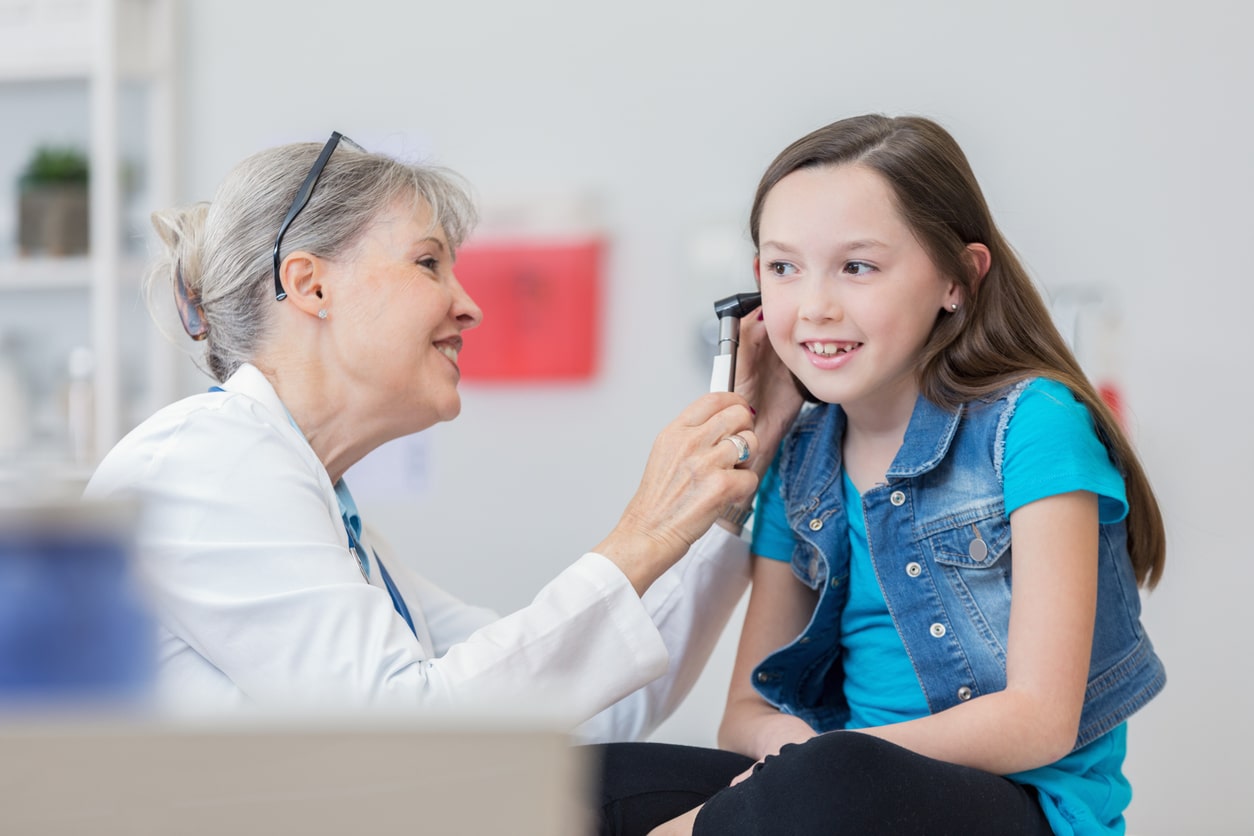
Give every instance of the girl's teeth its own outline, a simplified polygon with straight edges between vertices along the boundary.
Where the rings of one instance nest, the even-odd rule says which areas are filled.
[[[835,344],[815,343],[810,343],[806,345],[811,352],[821,356],[832,356],[842,353],[846,353],[857,345],[852,344],[845,346]]]

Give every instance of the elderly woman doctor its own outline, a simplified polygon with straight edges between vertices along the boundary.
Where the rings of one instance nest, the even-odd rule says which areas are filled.
[[[207,367],[221,385],[160,410],[123,439],[105,458],[88,485],[87,497],[126,496],[141,500],[140,568],[159,620],[158,695],[174,710],[410,708],[503,702],[560,703],[586,740],[644,737],[673,709],[696,678],[747,580],[747,553],[736,522],[714,523],[749,501],[758,482],[753,466],[770,456],[742,396],[728,393],[701,396],[658,435],[635,496],[610,534],[546,585],[529,605],[505,618],[463,603],[407,568],[422,559],[421,543],[407,545],[405,560],[364,527],[342,474],[354,463],[385,442],[459,415],[458,360],[464,332],[478,325],[482,313],[454,276],[454,254],[473,222],[473,207],[451,174],[365,152],[334,133],[327,145],[295,144],[259,152],[234,168],[210,203],[153,215],[166,250],[148,279],[173,286],[188,333],[205,342]]]

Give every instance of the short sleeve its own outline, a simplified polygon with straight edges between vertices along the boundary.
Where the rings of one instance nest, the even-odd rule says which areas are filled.
[[[1021,394],[1006,429],[1002,470],[1006,515],[1027,504],[1043,498],[1079,490],[1092,492],[1099,497],[1099,518],[1102,525],[1118,522],[1126,516],[1128,508],[1124,480],[1099,437],[1091,413],[1065,386],[1053,380],[1038,378],[1030,383]]]
[[[780,492],[780,481],[777,458],[762,477],[757,494],[751,545],[751,553],[778,561],[791,561],[796,539],[787,522],[785,504]]]

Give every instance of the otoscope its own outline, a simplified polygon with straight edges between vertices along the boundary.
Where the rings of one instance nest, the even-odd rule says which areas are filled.
[[[758,292],[736,294],[719,300],[713,304],[719,321],[719,332],[717,352],[714,359],[710,387],[710,392],[731,392],[734,388],[737,349],[739,342],[740,319],[760,305],[762,295]]]

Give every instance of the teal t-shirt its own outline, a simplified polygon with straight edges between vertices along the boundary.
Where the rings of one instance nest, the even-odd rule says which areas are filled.
[[[1119,522],[1127,513],[1124,482],[1097,436],[1090,413],[1062,384],[1039,378],[1025,387],[1006,430],[1003,463],[1003,482],[1007,517],[1018,508],[1044,497],[1085,489],[1098,495],[1101,523]],[[910,720],[929,714],[926,699],[893,621],[871,564],[860,495],[846,475],[841,474],[851,547],[849,597],[841,617],[841,643],[845,680],[844,693],[852,712],[847,728],[865,728]],[[1121,772],[1126,750],[1126,724],[1048,766],[1007,777],[1038,789],[1041,805],[1055,833],[1064,836],[1119,836],[1124,833],[1123,811],[1131,800],[1130,786]],[[790,561],[795,543],[779,493],[779,473],[773,465],[761,482],[754,524],[752,552],[766,558]]]

